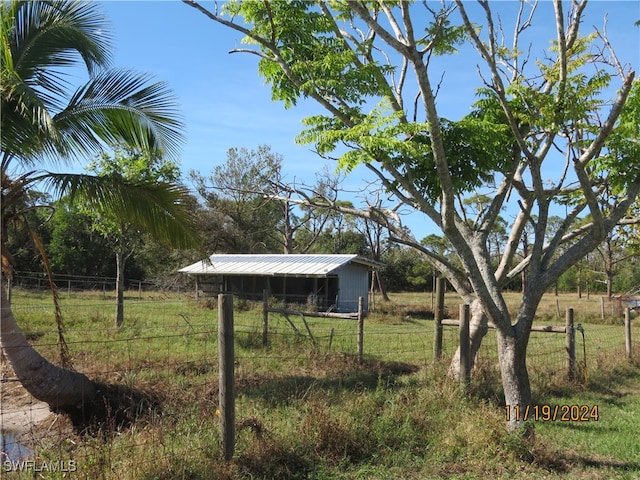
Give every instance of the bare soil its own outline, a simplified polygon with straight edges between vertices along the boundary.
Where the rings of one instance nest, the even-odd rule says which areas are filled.
[[[27,392],[18,380],[10,367],[2,357],[0,363],[0,432],[13,435],[11,439],[32,450],[38,442],[47,437],[51,438],[54,434],[66,433],[70,431],[68,423],[62,416],[51,412],[47,404],[36,399]],[[8,447],[4,442],[1,446],[2,450]]]

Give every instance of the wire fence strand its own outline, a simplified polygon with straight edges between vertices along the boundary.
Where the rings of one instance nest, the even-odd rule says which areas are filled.
[[[108,468],[143,472],[150,467],[139,462],[146,457],[151,462],[182,454],[180,443],[188,440],[190,433],[177,431],[171,444],[151,427],[156,424],[171,425],[177,415],[194,415],[191,428],[211,429],[208,448],[215,448],[217,438],[218,367],[217,310],[189,300],[168,301],[161,297],[148,296],[145,300],[129,299],[125,302],[126,321],[119,329],[113,326],[114,305],[107,301],[75,302],[71,299],[63,303],[66,326],[65,335],[75,369],[102,385],[117,386],[120,395],[131,397],[129,417],[144,415],[148,426],[146,432],[126,433],[125,421],[113,414],[112,425],[102,424],[101,429],[119,432],[118,442],[109,443],[111,449],[141,449],[136,465],[110,465],[111,459],[123,459],[124,455],[110,455],[96,435],[95,457],[76,459],[70,429],[61,417],[50,413],[48,407],[25,394],[3,357],[1,391],[3,446],[4,461],[36,454],[42,458],[65,459],[67,468],[82,469],[88,479],[92,468],[106,462]],[[237,417],[244,420],[251,415],[258,399],[284,403],[289,398],[303,398],[309,388],[319,385],[327,389],[353,382],[354,388],[368,381],[366,375],[351,380],[342,374],[357,360],[357,321],[350,319],[307,318],[308,331],[300,318],[287,319],[277,314],[270,314],[267,346],[263,346],[261,310],[255,308],[235,311],[235,374],[238,387]],[[427,319],[405,319],[391,322],[377,318],[364,320],[364,354],[366,361],[413,371],[433,365],[434,321]],[[623,326],[587,324],[575,342],[583,379],[613,355],[624,354],[625,342]],[[38,352],[47,358],[55,358],[57,351],[57,331],[53,327],[53,309],[43,297],[41,304],[29,304],[29,297],[14,297],[13,311],[25,335]],[[532,332],[528,349],[528,366],[532,377],[553,381],[564,376],[566,356],[564,334]],[[498,370],[496,335],[491,330],[484,339],[476,361]],[[443,337],[444,362],[452,358],[458,346],[458,328],[445,327]],[[155,454],[145,454],[150,448]],[[13,434],[20,430],[20,438]]]

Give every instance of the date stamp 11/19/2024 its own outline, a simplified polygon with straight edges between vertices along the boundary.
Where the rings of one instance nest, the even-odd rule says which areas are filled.
[[[524,406],[516,405],[512,407],[509,405],[505,406],[505,410],[506,422],[512,419],[519,419],[522,421],[549,421],[572,422],[586,422],[599,420],[599,409],[598,405],[575,404],[573,405],[530,405]]]

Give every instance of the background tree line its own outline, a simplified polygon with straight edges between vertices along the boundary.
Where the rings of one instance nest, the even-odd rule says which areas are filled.
[[[193,174],[198,196],[193,203],[183,185],[155,169],[158,158],[175,156],[182,139],[182,125],[176,115],[177,103],[162,83],[150,83],[147,76],[110,68],[109,48],[100,14],[91,4],[28,2],[2,3],[2,208],[2,277],[10,279],[17,262],[9,245],[8,225],[26,227],[51,278],[46,246],[36,229],[54,217],[30,219],[36,187],[44,182],[62,203],[68,193],[87,215],[91,230],[109,241],[118,277],[149,234],[175,248],[196,248],[200,259],[204,254],[197,230],[209,235],[209,251],[252,251],[311,252],[320,247],[335,251],[349,248],[351,232],[361,233],[373,259],[382,259],[392,242],[416,249],[442,273],[472,311],[470,341],[472,360],[492,320],[497,330],[497,348],[505,401],[511,411],[508,429],[517,430],[524,422],[517,409],[533,404],[526,353],[535,314],[543,295],[578,265],[582,285],[584,257],[594,254],[602,258],[608,292],[612,293],[615,270],[634,256],[628,252],[638,235],[627,228],[640,220],[628,215],[640,196],[639,128],[640,88],[633,66],[618,57],[607,39],[606,24],[581,34],[587,1],[521,4],[512,21],[513,39],[504,36],[503,16],[483,1],[477,9],[460,0],[437,9],[427,4],[228,2],[211,10],[194,0],[183,0],[219,25],[242,32],[248,51],[259,57],[258,71],[271,87],[272,98],[292,108],[301,97],[312,100],[324,113],[306,118],[298,142],[313,145],[320,156],[335,156],[343,173],[361,164],[377,177],[381,189],[398,204],[390,209],[374,191],[361,208],[338,198],[339,182],[321,175],[316,186],[298,188],[285,180],[279,159],[264,151],[230,150],[228,163],[215,168],[210,177]],[[29,345],[12,314],[9,296],[0,288],[3,315],[1,345],[16,374],[35,397],[64,408],[95,398],[96,390],[88,377],[50,365]],[[478,76],[466,116],[453,118],[436,99],[444,91],[460,93],[454,82],[445,81],[438,57],[451,57],[463,46],[472,51]],[[44,171],[47,160],[70,161],[103,154],[107,146],[116,156],[87,175]],[[422,215],[444,236],[418,241],[400,220],[399,205]],[[65,83],[58,69],[84,63],[90,81],[78,86]],[[534,18],[555,18],[552,47],[533,32]],[[511,310],[503,294],[519,281],[523,292],[520,306]],[[564,165],[559,177],[546,178],[549,164]],[[213,217],[213,225],[194,219],[203,211]],[[561,222],[554,215],[558,205],[567,209]],[[120,165],[117,149],[124,146],[126,154]],[[513,216],[503,217],[505,209],[517,207]],[[30,378],[38,370],[38,382]]]
[[[203,234],[206,253],[348,253],[373,258],[386,264],[380,273],[383,287],[391,291],[431,291],[437,271],[417,249],[392,243],[387,233],[375,223],[341,212],[293,203],[287,195],[281,156],[264,145],[254,150],[231,147],[225,162],[214,167],[209,175],[193,171],[189,175],[193,187],[188,201],[199,231]],[[117,277],[116,252],[124,242],[122,234],[93,211],[65,197],[53,202],[47,193],[32,189],[24,200],[29,223],[35,229],[46,248],[53,272],[83,276]],[[616,228],[599,247],[559,278],[556,290],[581,294],[624,293],[640,285],[640,243],[636,225],[627,225]],[[200,251],[171,249],[143,232],[128,232],[124,278],[145,280],[173,275],[177,269],[199,258]],[[123,172],[131,177],[144,176],[180,182],[178,163],[164,161],[140,164],[140,154],[120,151],[113,157],[100,155],[86,167],[92,173],[105,175]],[[27,232],[21,229],[11,229],[8,233],[8,244],[14,253],[17,271],[37,271],[41,269],[38,253]],[[340,179],[325,171],[320,173],[314,188],[323,197],[337,199],[340,192]],[[454,253],[444,237],[432,234],[422,240],[422,245],[454,258]],[[508,239],[505,229],[496,228],[490,239],[497,263]],[[469,216],[482,207],[485,198],[478,196],[466,200]],[[520,241],[520,257],[526,257],[530,233],[525,230]],[[517,291],[522,288],[525,275],[512,279],[508,288]],[[51,205],[47,209],[27,207],[43,204]],[[557,217],[553,221],[559,226],[563,218]],[[350,207],[350,202],[342,201],[342,207]]]

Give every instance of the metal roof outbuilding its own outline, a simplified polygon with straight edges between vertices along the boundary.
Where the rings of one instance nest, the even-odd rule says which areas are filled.
[[[380,263],[352,254],[215,254],[206,259],[192,264],[179,270],[180,273],[192,275],[202,280],[206,277],[218,279],[217,287],[212,290],[231,292],[244,296],[261,298],[261,293],[264,288],[272,295],[282,297],[285,302],[295,297],[319,299],[319,308],[335,308],[341,312],[357,311],[358,298],[362,296],[365,300],[365,311],[368,310],[369,271],[381,267]],[[299,278],[295,281],[286,279]]]
[[[312,276],[323,277],[350,263],[356,263],[372,268],[381,267],[380,263],[352,254],[222,254],[215,254],[210,256],[208,260],[202,260],[179,270],[180,273],[193,274],[226,275],[277,275],[300,276]]]

